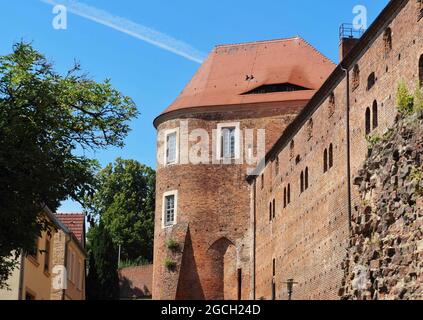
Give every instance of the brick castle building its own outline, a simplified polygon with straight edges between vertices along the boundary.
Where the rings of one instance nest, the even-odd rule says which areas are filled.
[[[341,63],[336,66],[303,39],[295,38],[216,47],[174,103],[154,120],[158,133],[158,153],[153,292],[154,299],[288,299],[286,282],[291,279],[295,282],[294,299],[337,299],[344,271],[342,266],[349,240],[351,215],[360,199],[352,181],[367,155],[367,137],[382,133],[393,124],[396,114],[396,93],[399,82],[404,81],[410,89],[423,80],[423,5],[421,0],[392,0],[365,33],[358,40],[342,32],[340,45]]]

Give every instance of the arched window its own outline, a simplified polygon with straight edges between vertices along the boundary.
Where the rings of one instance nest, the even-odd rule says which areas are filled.
[[[294,158],[295,150],[295,143],[293,139],[290,144],[290,157],[291,159]]]
[[[333,166],[333,144],[330,144],[329,149],[329,168],[332,168]]]
[[[373,103],[372,110],[373,116],[372,120],[373,130],[377,128],[378,126],[378,105],[376,99]]]
[[[371,113],[370,108],[368,108],[366,109],[365,120],[365,125],[366,135],[369,135],[371,132]]]
[[[305,190],[307,190],[309,186],[309,172],[308,167],[306,167],[305,172]]]
[[[287,193],[287,204],[290,204],[291,200],[291,191],[290,184],[288,184]]]
[[[307,134],[308,140],[312,139],[313,135],[313,119],[309,119],[308,123],[307,124]]]
[[[374,72],[373,72],[369,75],[367,83],[367,90],[369,90],[374,86],[376,81],[376,77]]]
[[[323,171],[325,174],[328,170],[328,150],[326,149],[324,150],[323,163]]]
[[[421,87],[423,87],[423,53],[420,57],[419,62],[419,82]]]
[[[384,49],[385,57],[387,57],[391,51],[392,49],[392,32],[391,28],[387,28],[384,33],[384,38],[383,36],[384,42]]]
[[[334,93],[331,93],[330,97],[329,98],[329,117],[332,117],[335,111],[335,97]]]
[[[301,172],[300,179],[300,190],[302,194],[304,191],[304,172]]]
[[[352,89],[353,91],[357,89],[359,87],[360,83],[360,70],[358,65],[356,64],[353,69],[352,82]]]

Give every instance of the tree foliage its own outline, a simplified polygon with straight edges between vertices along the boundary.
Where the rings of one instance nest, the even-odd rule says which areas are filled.
[[[132,100],[113,88],[109,80],[102,83],[95,82],[82,72],[78,63],[65,75],[60,75],[46,59],[29,44],[19,43],[14,45],[12,54],[0,57],[0,286],[4,284],[8,274],[13,266],[7,258],[14,252],[32,249],[36,237],[50,227],[45,222],[37,218],[45,204],[55,211],[60,202],[68,198],[80,201],[86,193],[90,193],[93,185],[96,162],[84,156],[75,155],[77,150],[89,149],[93,150],[110,146],[121,147],[129,130],[128,121],[137,115],[136,108]]]
[[[155,171],[152,169],[134,160],[124,160],[119,158],[114,163],[107,166],[96,175],[96,187],[95,192],[87,197],[84,205],[90,217],[98,217],[110,234],[116,247],[121,246],[121,257],[122,261],[126,260],[143,262],[148,261],[152,261],[154,230],[155,190]]]
[[[119,296],[119,281],[117,272],[118,266],[118,253],[110,235],[101,222],[100,224],[92,227],[88,233],[88,256],[89,270],[87,278],[87,300],[116,300]]]

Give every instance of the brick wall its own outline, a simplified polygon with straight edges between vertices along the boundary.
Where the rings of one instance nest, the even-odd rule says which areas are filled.
[[[256,218],[256,298],[272,299],[272,281],[276,283],[276,299],[287,299],[285,280],[292,279],[299,283],[294,288],[294,299],[337,299],[343,276],[342,262],[345,257],[349,237],[348,216],[346,118],[346,78],[334,85],[333,91],[335,98],[335,111],[332,115],[329,99],[332,90],[327,91],[327,98],[309,118],[313,118],[313,130],[311,139],[305,123],[293,138],[295,145],[293,158],[289,146],[279,151],[279,175],[275,175],[273,161],[269,161],[264,172],[265,184],[263,190],[258,179],[253,187],[257,189],[254,203]],[[360,86],[351,93],[350,121],[351,135],[351,174],[353,178],[366,157],[367,151],[365,128],[365,115],[367,106],[371,109],[375,100],[378,106],[378,125],[371,134],[382,134],[392,124],[396,114],[395,100],[398,83],[403,79],[412,90],[418,80],[419,66],[419,59],[423,53],[423,23],[417,21],[417,1],[396,1],[405,5],[392,21],[386,21],[375,40],[356,61],[360,71]],[[332,168],[324,172],[324,150],[329,148],[333,144],[334,159]],[[384,32],[388,26],[392,31],[392,50],[385,55]],[[305,172],[307,167],[309,172],[309,188],[301,193],[300,187],[301,172]],[[289,184],[291,188],[291,203],[283,208],[284,190]],[[367,89],[367,78],[373,71],[376,76],[376,83],[371,89]],[[276,206],[275,217],[270,221],[269,213],[270,205],[275,200]],[[353,187],[353,208],[358,200],[358,191]],[[273,277],[273,258],[276,263],[276,273]]]
[[[241,297],[247,300],[250,296],[250,272],[251,252],[250,201],[248,184],[245,178],[247,174],[247,165],[237,164],[226,165],[212,164],[204,164],[196,165],[186,164],[164,167],[159,164],[157,172],[157,184],[154,262],[153,299],[238,299],[238,272],[241,272]],[[303,102],[287,105],[282,103],[257,107],[245,106],[233,112],[228,107],[224,112],[211,110],[207,112],[194,114],[186,113],[183,117],[162,123],[159,127],[159,131],[180,127],[180,120],[188,120],[189,130],[201,128],[206,130],[211,138],[220,123],[238,122],[241,130],[248,128],[255,129],[266,129],[266,144],[268,150],[303,106]],[[173,190],[178,190],[178,202],[177,225],[171,228],[162,228],[162,211],[163,193]],[[173,252],[167,248],[166,243],[170,238],[180,245],[179,252]],[[164,264],[166,257],[173,259],[177,265],[174,270],[168,270]],[[197,142],[190,142],[191,146]]]
[[[123,268],[118,271],[119,281],[120,295],[120,299],[142,299],[151,298],[152,294],[152,285],[153,269],[153,265],[145,265],[147,266],[142,266]]]

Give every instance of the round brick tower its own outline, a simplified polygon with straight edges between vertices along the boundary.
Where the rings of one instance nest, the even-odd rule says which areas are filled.
[[[251,299],[253,238],[249,186],[245,179],[250,169],[254,169],[261,159],[308,101],[334,68],[334,64],[299,37],[288,39],[216,47],[175,102],[154,121],[158,134],[156,209],[154,255],[153,299]]]

